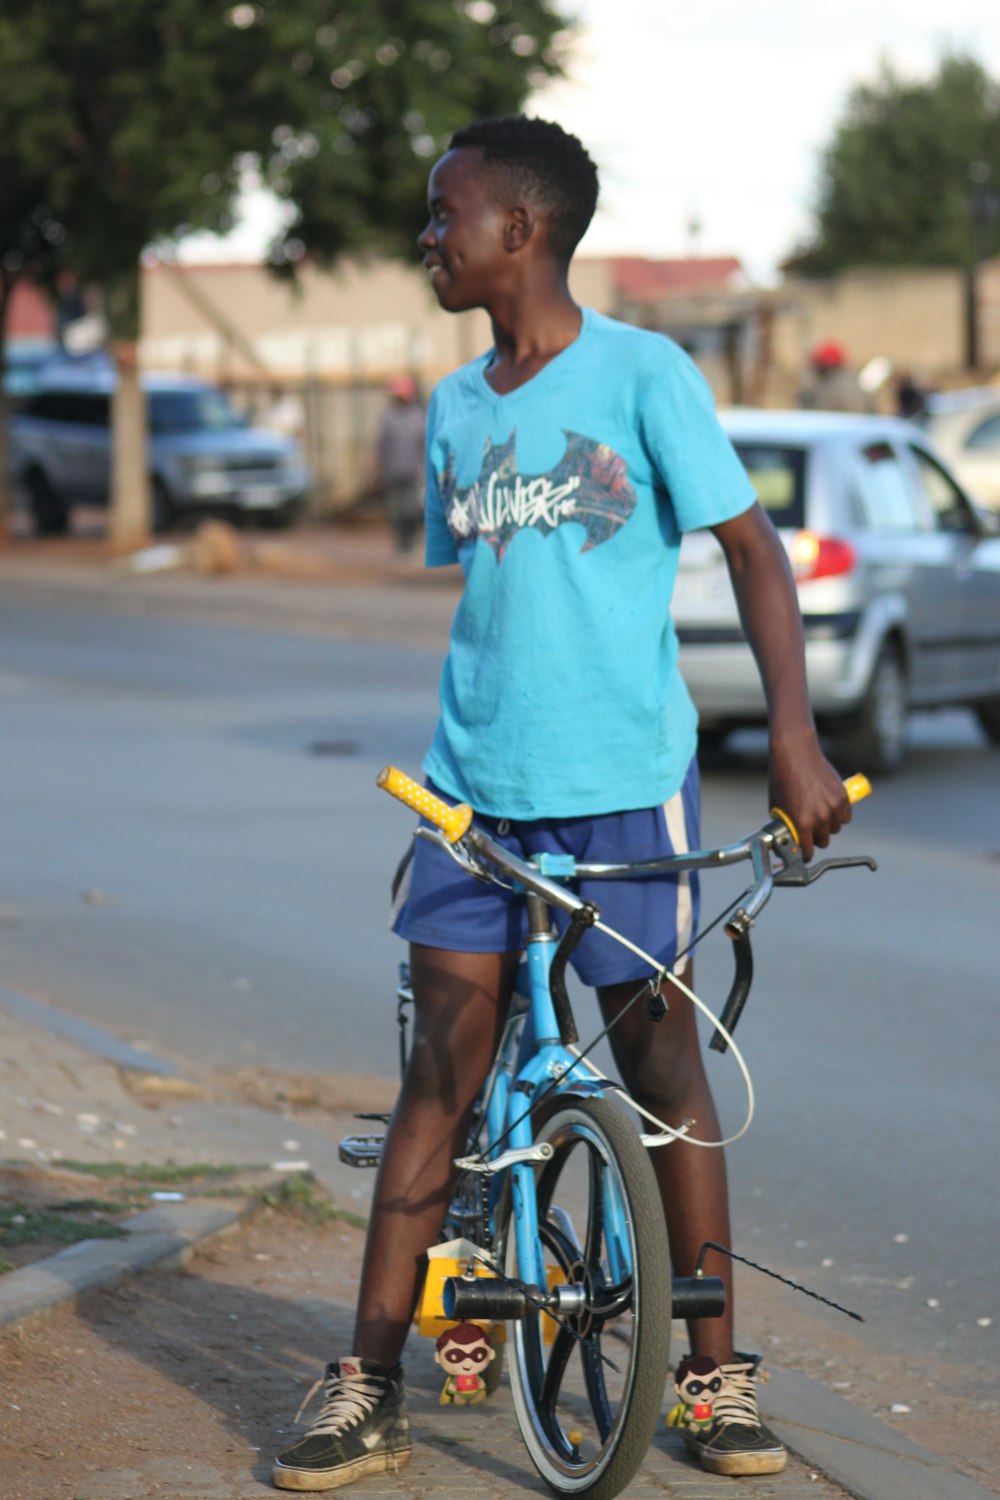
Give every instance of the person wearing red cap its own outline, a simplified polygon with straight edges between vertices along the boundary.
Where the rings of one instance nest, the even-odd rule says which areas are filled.
[[[855,374],[848,366],[844,348],[837,341],[823,341],[815,346],[809,355],[809,374],[799,393],[799,406],[808,409],[854,412],[866,412],[869,407]]]

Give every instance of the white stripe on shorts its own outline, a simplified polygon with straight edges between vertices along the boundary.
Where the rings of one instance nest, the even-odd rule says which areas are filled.
[[[684,806],[681,792],[679,789],[662,807],[668,835],[673,851],[678,854],[689,852],[689,843]],[[676,913],[677,950],[678,954],[689,945],[693,934],[693,915],[689,873],[685,872],[679,875],[677,882],[677,906]]]

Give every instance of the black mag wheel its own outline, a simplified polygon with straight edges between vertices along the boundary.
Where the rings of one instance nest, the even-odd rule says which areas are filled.
[[[545,1312],[529,1310],[521,1320],[507,1324],[508,1366],[517,1420],[532,1461],[544,1481],[558,1494],[607,1500],[620,1493],[641,1466],[659,1420],[668,1367],[672,1296],[668,1242],[655,1175],[637,1132],[618,1104],[599,1098],[563,1099],[554,1103],[536,1127],[535,1139],[551,1143],[554,1155],[536,1174],[539,1214],[547,1264],[558,1267],[558,1281],[584,1287],[584,1303],[573,1316],[560,1315],[560,1327]],[[508,1208],[501,1216],[501,1262],[508,1277],[519,1275],[513,1221]],[[611,1212],[615,1204],[622,1229],[616,1233]]]

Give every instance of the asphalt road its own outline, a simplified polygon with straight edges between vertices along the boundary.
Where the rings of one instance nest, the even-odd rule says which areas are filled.
[[[385,929],[389,875],[408,838],[408,816],[374,789],[374,772],[389,759],[415,772],[432,726],[440,650],[74,608],[50,598],[46,605],[0,602],[0,983],[94,1023],[170,1059],[235,1066],[247,1061],[296,1070],[392,1074],[397,1054],[391,990],[400,950]],[[997,1226],[1000,855],[999,761],[964,714],[914,721],[910,760],[902,776],[880,783],[837,850],[875,853],[880,872],[833,873],[811,891],[780,893],[758,929],[756,991],[740,1034],[758,1093],[751,1133],[730,1153],[737,1221],[750,1226],[744,1248],[871,1318],[884,1351],[922,1348],[994,1373],[1000,1365],[995,1259]],[[761,740],[747,735],[735,755],[705,773],[706,841],[730,838],[760,822],[766,808]],[[713,1075],[730,1126],[742,1119],[743,1095],[732,1061],[711,1055]],[[725,940],[718,940],[699,959],[699,989],[714,999],[727,984]]]

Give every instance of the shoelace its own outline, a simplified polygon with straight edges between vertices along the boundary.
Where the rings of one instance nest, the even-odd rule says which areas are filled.
[[[723,1368],[725,1382],[723,1389],[713,1406],[713,1418],[723,1424],[732,1423],[754,1427],[761,1426],[752,1365]]]
[[[317,1417],[308,1430],[308,1436],[319,1434],[336,1435],[363,1421],[375,1408],[384,1393],[384,1381],[378,1376],[361,1373],[355,1376],[336,1374],[320,1377],[307,1394],[296,1415],[296,1423],[311,1402],[317,1391],[325,1385],[324,1402]]]

